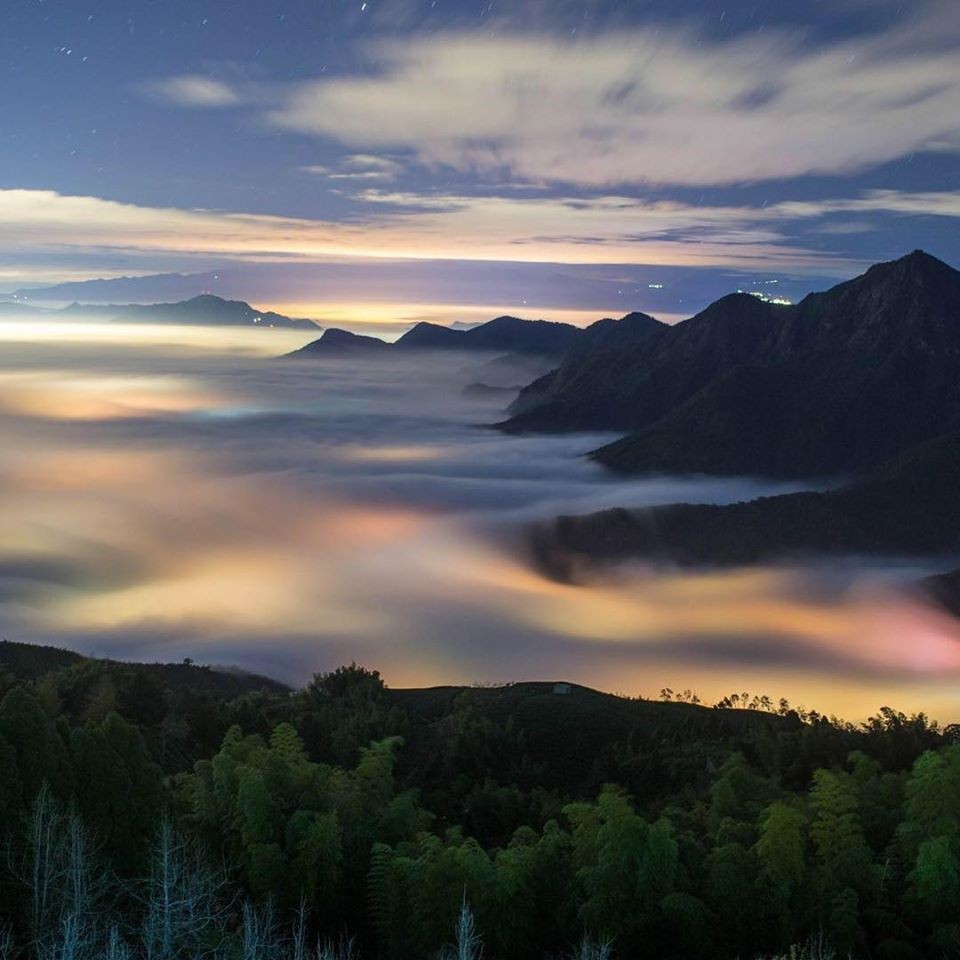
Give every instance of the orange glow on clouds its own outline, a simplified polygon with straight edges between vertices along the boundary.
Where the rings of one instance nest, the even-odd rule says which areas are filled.
[[[54,564],[55,576],[1,609],[8,624],[19,624],[18,639],[36,634],[64,644],[74,636],[164,635],[140,655],[162,657],[167,644],[185,636],[215,663],[239,636],[263,650],[287,656],[303,671],[329,666],[329,650],[379,668],[391,684],[560,677],[633,694],[655,695],[662,686],[693,689],[709,700],[743,688],[856,717],[887,703],[902,709],[927,709],[945,721],[960,719],[960,625],[906,596],[877,586],[823,594],[810,586],[799,569],[762,569],[704,572],[628,569],[584,587],[559,584],[540,576],[513,547],[483,535],[456,511],[381,502],[351,481],[391,471],[417,479],[463,455],[463,449],[376,434],[367,442],[332,442],[311,425],[295,452],[309,471],[238,464],[235,447],[219,445],[216,421],[202,440],[188,445],[170,431],[184,412],[225,409],[251,400],[242,392],[196,374],[135,376],[121,371],[85,370],[81,363],[27,372],[0,368],[0,438],[6,453],[0,468],[0,553],[19,563]],[[248,362],[250,371],[268,366],[276,390],[286,383],[289,368]],[[130,435],[132,415],[164,427],[156,441],[148,429]],[[348,472],[336,491],[322,478],[324,469]],[[733,644],[753,644],[749,656],[723,653]]]

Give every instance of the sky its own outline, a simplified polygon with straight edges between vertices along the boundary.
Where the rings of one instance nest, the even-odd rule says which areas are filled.
[[[755,287],[792,300],[918,247],[960,264],[960,7],[955,0],[578,0],[476,3],[463,0],[97,0],[7,0],[0,19],[0,293],[103,277],[112,283],[80,289],[81,299],[117,302],[181,298],[205,289],[317,319],[384,323],[424,318],[482,319],[496,311],[583,321],[640,308],[669,320],[687,316],[730,289]],[[176,273],[162,280],[115,280]]]

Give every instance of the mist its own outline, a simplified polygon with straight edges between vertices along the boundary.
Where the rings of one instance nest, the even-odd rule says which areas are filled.
[[[886,703],[952,720],[952,686],[960,673],[960,629],[903,588],[927,572],[920,563],[839,560],[828,564],[721,571],[682,571],[623,565],[576,585],[554,583],[537,572],[526,557],[522,531],[531,520],[616,506],[638,507],[679,501],[722,503],[800,488],[748,478],[613,478],[583,456],[611,436],[512,437],[488,428],[502,413],[502,400],[478,400],[462,393],[490,358],[450,354],[329,361],[278,359],[307,339],[299,332],[9,323],[0,329],[0,620],[7,639],[53,644],[100,656],[147,660],[191,659],[254,670],[297,684],[350,660],[379,669],[392,686],[561,678],[634,695],[655,696],[662,687],[696,690],[707,702],[744,688],[856,718]]]

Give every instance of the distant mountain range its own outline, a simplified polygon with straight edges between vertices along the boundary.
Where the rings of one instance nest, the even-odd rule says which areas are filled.
[[[523,389],[502,429],[514,432],[607,429],[629,432],[625,438],[595,452],[594,458],[616,471],[635,473],[757,474],[778,477],[821,476],[872,469],[912,445],[960,427],[960,272],[919,250],[897,261],[874,266],[862,276],[791,306],[775,305],[745,294],[728,295],[692,318],[670,327],[640,314],[590,327],[553,372]]]
[[[919,250],[899,260],[874,266],[860,277],[791,306],[774,305],[746,295],[727,296],[689,320],[669,328],[642,314],[591,326],[552,372],[526,387],[511,407],[512,418],[500,426],[509,431],[628,430],[627,436],[592,453],[593,458],[619,472],[843,478],[842,485],[826,492],[801,492],[724,506],[679,504],[640,511],[610,510],[582,517],[563,517],[534,528],[531,540],[538,564],[553,576],[568,579],[581,561],[608,561],[640,556],[680,564],[749,564],[770,559],[840,553],[939,556],[953,566],[960,551],[960,272]],[[934,582],[941,598],[958,594],[957,574]]]
[[[0,314],[17,312],[16,315],[77,318],[87,317],[106,318],[111,322],[124,323],[146,323],[203,326],[249,326],[309,330],[318,330],[318,325],[312,319],[292,318],[270,311],[260,311],[243,301],[229,300],[210,294],[202,294],[187,300],[169,303],[137,304],[113,304],[101,305],[74,303],[59,310],[42,309],[18,302],[0,304]]]
[[[202,294],[187,300],[171,303],[139,304],[99,306],[72,304],[60,312],[69,315],[85,314],[108,315],[114,322],[224,326],[254,326],[286,328],[309,330],[318,328],[313,320],[302,318],[292,318],[270,311],[260,311],[243,301],[227,300],[211,294]]]
[[[413,350],[448,350],[481,351],[561,357],[584,331],[570,324],[537,320],[528,320],[510,316],[501,316],[485,323],[467,327],[450,327],[428,322],[419,322],[393,343],[335,328],[327,329],[320,338],[287,356],[302,359],[345,355],[382,354],[387,350],[397,353]]]

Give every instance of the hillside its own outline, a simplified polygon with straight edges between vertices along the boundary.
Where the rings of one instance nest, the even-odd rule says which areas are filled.
[[[658,701],[633,700],[562,682],[526,682],[493,687],[387,688],[378,674],[353,665],[316,677],[296,695],[253,692],[228,700],[148,683],[137,665],[123,665],[136,682],[124,687],[108,672],[80,689],[73,665],[32,683],[0,677],[0,791],[8,855],[0,859],[0,925],[29,956],[37,929],[53,944],[76,942],[63,917],[83,917],[88,956],[155,956],[157,922],[173,918],[169,956],[197,957],[224,943],[232,955],[295,959],[303,942],[348,944],[316,956],[441,957],[466,903],[491,958],[561,957],[590,930],[583,917],[598,917],[618,956],[670,960],[801,955],[789,947],[823,931],[823,914],[834,902],[832,849],[836,846],[867,876],[889,876],[889,888],[868,885],[856,912],[831,921],[827,936],[865,944],[870,957],[939,957],[944,928],[913,907],[911,879],[926,861],[924,823],[955,835],[956,729],[885,708],[858,727],[741,690],[710,708],[665,689]],[[52,870],[41,901],[20,865],[35,863],[38,837]],[[787,898],[768,878],[787,859],[805,885],[803,897]],[[909,919],[890,927],[894,909]]]
[[[410,722],[409,742],[402,768],[416,773],[417,783],[441,791],[458,772],[450,754],[455,716],[470,716],[471,723],[509,732],[497,751],[486,756],[486,776],[531,788],[557,789],[580,796],[589,796],[610,779],[623,778],[618,759],[627,741],[650,750],[687,741],[698,743],[698,757],[686,770],[686,776],[694,779],[702,774],[703,757],[713,755],[719,763],[729,742],[793,728],[795,721],[756,710],[719,710],[691,703],[654,701],[622,697],[563,682],[522,682],[502,686],[411,689],[385,689],[385,702],[402,710]],[[629,787],[639,795],[646,793],[642,783],[631,781]],[[525,754],[528,769],[520,775]],[[684,775],[676,771],[678,787]]]
[[[614,509],[580,517],[562,517],[532,529],[531,542],[537,563],[555,578],[570,579],[579,561],[613,561],[629,557],[642,557],[679,564],[746,564],[798,556],[833,554],[903,554],[928,556],[960,553],[960,433],[953,433],[916,447],[859,480],[832,491],[794,493],[728,505],[678,504],[641,511]]]
[[[754,474],[782,477],[809,477],[870,469],[920,441],[960,428],[960,272],[918,250],[896,262],[876,265],[860,277],[791,306],[773,305],[741,293],[725,297],[694,317],[615,352],[598,348],[570,353],[557,371],[527,388],[513,407],[514,416],[501,426],[508,430],[620,429],[629,435],[595,452],[596,460],[619,472]]]
[[[153,678],[171,689],[185,689],[231,698],[253,691],[265,690],[275,694],[289,691],[286,686],[269,678],[239,671],[189,663],[136,663],[89,657],[65,649],[5,640],[0,640],[0,668],[17,680],[35,681],[64,670],[82,668],[119,673],[134,672]]]
[[[669,328],[664,324],[642,313],[631,313],[618,320],[604,318],[584,329],[565,354],[559,367],[536,380],[523,389],[510,408],[512,418],[501,426],[510,432],[521,432],[543,428],[562,422],[566,429],[590,429],[598,422],[615,422],[620,414],[620,406],[615,391],[610,389],[611,371],[617,368],[626,352],[630,355],[652,344]]]
[[[718,301],[695,316],[672,327],[636,313],[603,328],[568,354],[548,388],[542,392],[537,404],[522,396],[513,409],[517,415],[503,425],[507,431],[593,429],[629,429],[652,423],[695,395],[726,369],[765,357],[768,337],[782,308],[745,294],[733,294]],[[623,334],[618,335],[620,322],[629,324]]]

